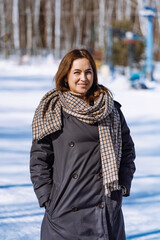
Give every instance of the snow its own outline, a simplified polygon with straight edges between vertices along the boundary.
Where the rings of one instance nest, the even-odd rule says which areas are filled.
[[[55,87],[54,78],[59,63],[50,57],[31,59],[25,64],[20,65],[16,58],[6,60],[0,59],[0,135],[0,233],[0,240],[38,240],[40,235],[40,227],[44,212],[39,206],[32,187],[29,174],[29,154],[32,140],[31,125],[34,112],[40,100],[46,92]],[[154,84],[153,89],[143,90],[142,89],[136,90],[131,88],[129,82],[126,77],[117,73],[113,81],[110,76],[104,78],[99,72],[99,82],[107,86],[112,92],[115,100],[121,103],[123,112],[130,128],[133,139],[135,143],[137,156],[136,161],[136,166],[137,170],[133,182],[131,192],[131,197],[123,199],[123,207],[126,229],[127,239],[142,240],[160,240],[160,193],[159,189],[160,181],[160,115],[159,107],[160,99],[160,86],[158,82]]]

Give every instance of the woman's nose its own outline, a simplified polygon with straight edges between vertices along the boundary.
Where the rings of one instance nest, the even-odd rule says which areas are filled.
[[[86,75],[83,71],[80,76],[80,79],[83,81],[87,80],[86,79]]]

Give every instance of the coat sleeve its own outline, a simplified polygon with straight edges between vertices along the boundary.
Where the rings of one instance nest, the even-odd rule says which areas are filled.
[[[40,207],[43,207],[45,202],[48,201],[51,192],[52,184],[52,174],[53,170],[54,154],[52,145],[52,141],[50,135],[49,135],[38,141],[37,140],[33,141],[30,153],[30,172],[31,180],[33,184],[34,190],[39,202]]]
[[[119,107],[118,109],[120,116],[121,121],[122,137],[122,154],[119,172],[119,184],[125,186],[127,190],[127,194],[123,196],[129,196],[130,194],[131,183],[133,178],[133,175],[135,171],[135,162],[134,164],[135,156],[135,149],[133,141],[130,134],[130,130],[128,126],[127,125],[125,118]]]

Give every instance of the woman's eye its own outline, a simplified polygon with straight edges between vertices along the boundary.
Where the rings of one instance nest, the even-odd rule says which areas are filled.
[[[86,74],[92,74],[92,71],[87,71]]]
[[[74,72],[74,74],[79,74],[79,72]]]

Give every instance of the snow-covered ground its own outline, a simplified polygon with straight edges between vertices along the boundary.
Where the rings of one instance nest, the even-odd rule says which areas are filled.
[[[44,209],[40,209],[36,198],[34,194],[29,175],[29,153],[32,139],[31,126],[34,111],[43,95],[49,90],[55,86],[53,78],[57,69],[58,62],[53,61],[51,57],[42,60],[38,59],[27,64],[19,66],[15,60],[0,60],[0,240],[39,240],[40,230],[40,226],[44,213]],[[99,75],[100,82],[107,86],[113,92],[114,98],[122,104],[122,109],[131,130],[131,133],[135,143],[137,156],[136,161],[137,170],[135,176],[132,187],[131,196],[123,200],[123,208],[126,227],[127,239],[142,240],[160,240],[160,140],[160,112],[159,108],[160,100],[160,86],[157,82],[154,89],[150,90],[133,90],[124,76],[117,75],[114,81],[109,78],[104,79]]]

